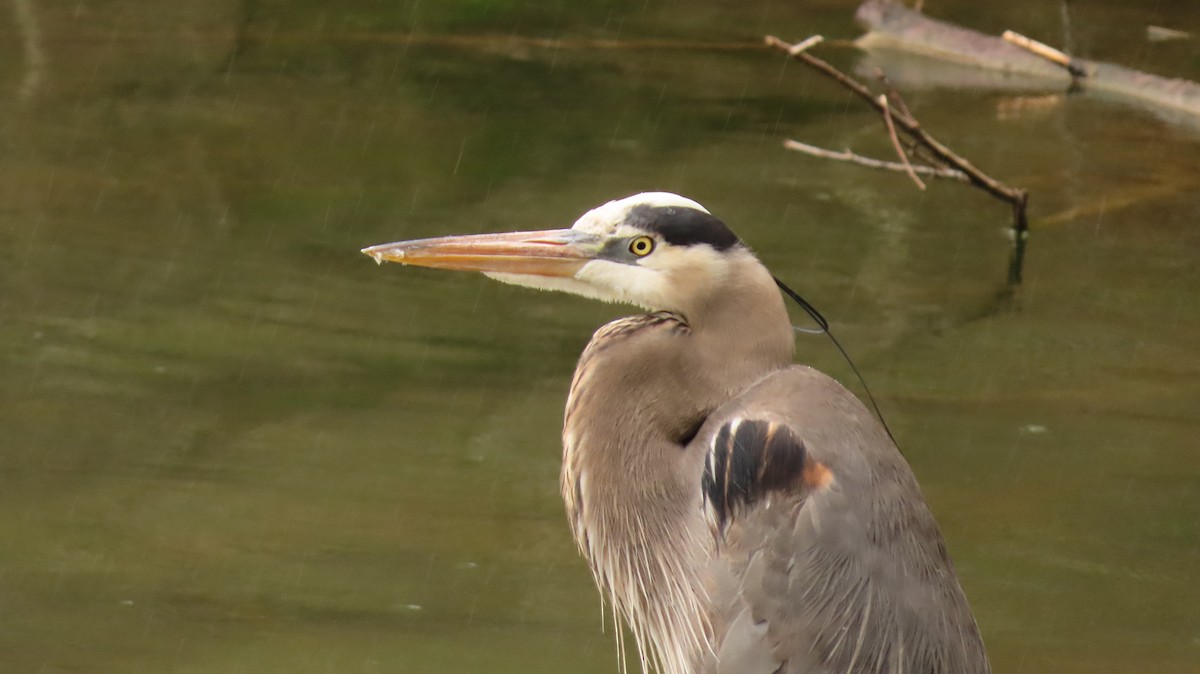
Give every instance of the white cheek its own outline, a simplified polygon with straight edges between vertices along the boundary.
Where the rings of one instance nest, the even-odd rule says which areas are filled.
[[[585,265],[576,275],[577,279],[595,288],[604,288],[604,296],[600,297],[609,301],[633,304],[651,310],[657,310],[673,308],[670,300],[666,275],[659,271],[637,265],[619,263],[606,260],[593,260]]]
[[[483,272],[485,276],[504,283],[543,290],[549,290],[566,292],[590,298],[605,300],[600,290],[574,278],[555,277],[515,273],[497,272]]]
[[[671,291],[670,301],[674,304],[673,308],[682,308],[682,304],[686,298],[698,298],[703,297],[725,282],[729,266],[721,254],[708,246],[699,245],[686,247],[672,247],[661,250],[643,260],[642,265],[655,273],[660,279],[665,291]]]

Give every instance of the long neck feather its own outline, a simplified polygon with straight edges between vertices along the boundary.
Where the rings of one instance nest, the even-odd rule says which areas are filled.
[[[713,546],[700,514],[700,456],[687,444],[706,416],[762,376],[791,362],[793,338],[787,315],[770,275],[751,257],[752,264],[725,289],[719,301],[697,302],[691,317],[662,312],[619,319],[599,329],[581,357],[570,392],[564,424],[563,496],[575,537],[603,593],[630,626],[645,671],[651,662],[664,674],[694,672],[712,644],[702,573]]]

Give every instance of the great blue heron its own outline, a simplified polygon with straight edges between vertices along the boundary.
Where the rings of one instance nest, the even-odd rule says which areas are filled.
[[[446,237],[378,245],[363,250],[377,261],[481,272],[503,282],[641,306],[650,312],[616,320],[598,329],[579,360],[565,410],[561,488],[572,531],[602,593],[629,626],[645,669],[652,666],[664,674],[867,672],[976,674],[990,671],[981,637],[932,514],[910,468],[884,429],[858,399],[830,377],[794,363],[794,331],[773,276],[727,226],[694,201],[669,193],[646,193],[607,203],[586,213],[569,229]]]

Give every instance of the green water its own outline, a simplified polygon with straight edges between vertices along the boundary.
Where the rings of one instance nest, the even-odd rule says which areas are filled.
[[[1078,96],[911,89],[907,101],[931,131],[997,177],[1031,190],[1033,231],[1024,287],[1006,296],[1006,209],[959,184],[937,183],[921,194],[902,176],[819,162],[781,149],[784,137],[886,157],[878,119],[828,83],[771,53],[739,47],[764,35],[853,37],[852,2],[536,4],[516,1],[295,3],[22,3],[35,23],[0,7],[0,668],[2,672],[616,672],[616,651],[589,577],[571,542],[557,493],[560,414],[574,360],[594,328],[623,309],[493,284],[482,277],[374,265],[357,252],[363,245],[436,234],[564,226],[593,205],[638,191],[667,188],[696,198],[733,226],[774,271],[823,309],[869,379],[939,518],[998,672],[1200,672],[1200,132],[1141,110]],[[1112,0],[1076,8],[1077,40],[1085,55],[1200,80],[1200,40],[1157,44],[1142,39],[1145,23],[1196,30],[1200,6],[1162,1],[1140,9]],[[995,32],[1010,27],[1056,42],[1058,7],[1030,1],[985,11],[965,0],[934,6],[939,15]],[[825,340],[801,336],[799,357],[846,380],[849,372]],[[827,57],[853,68],[853,51],[827,48]]]

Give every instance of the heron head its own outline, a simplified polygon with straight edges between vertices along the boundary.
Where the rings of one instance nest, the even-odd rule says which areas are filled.
[[[642,193],[604,204],[586,213],[569,229],[442,237],[372,246],[362,250],[378,262],[389,261],[421,266],[481,272],[502,282],[541,289],[557,290],[606,301],[632,304],[651,310],[669,310],[686,314],[712,297],[715,291],[736,276],[739,266],[758,262],[730,229],[697,202],[668,192]]]

